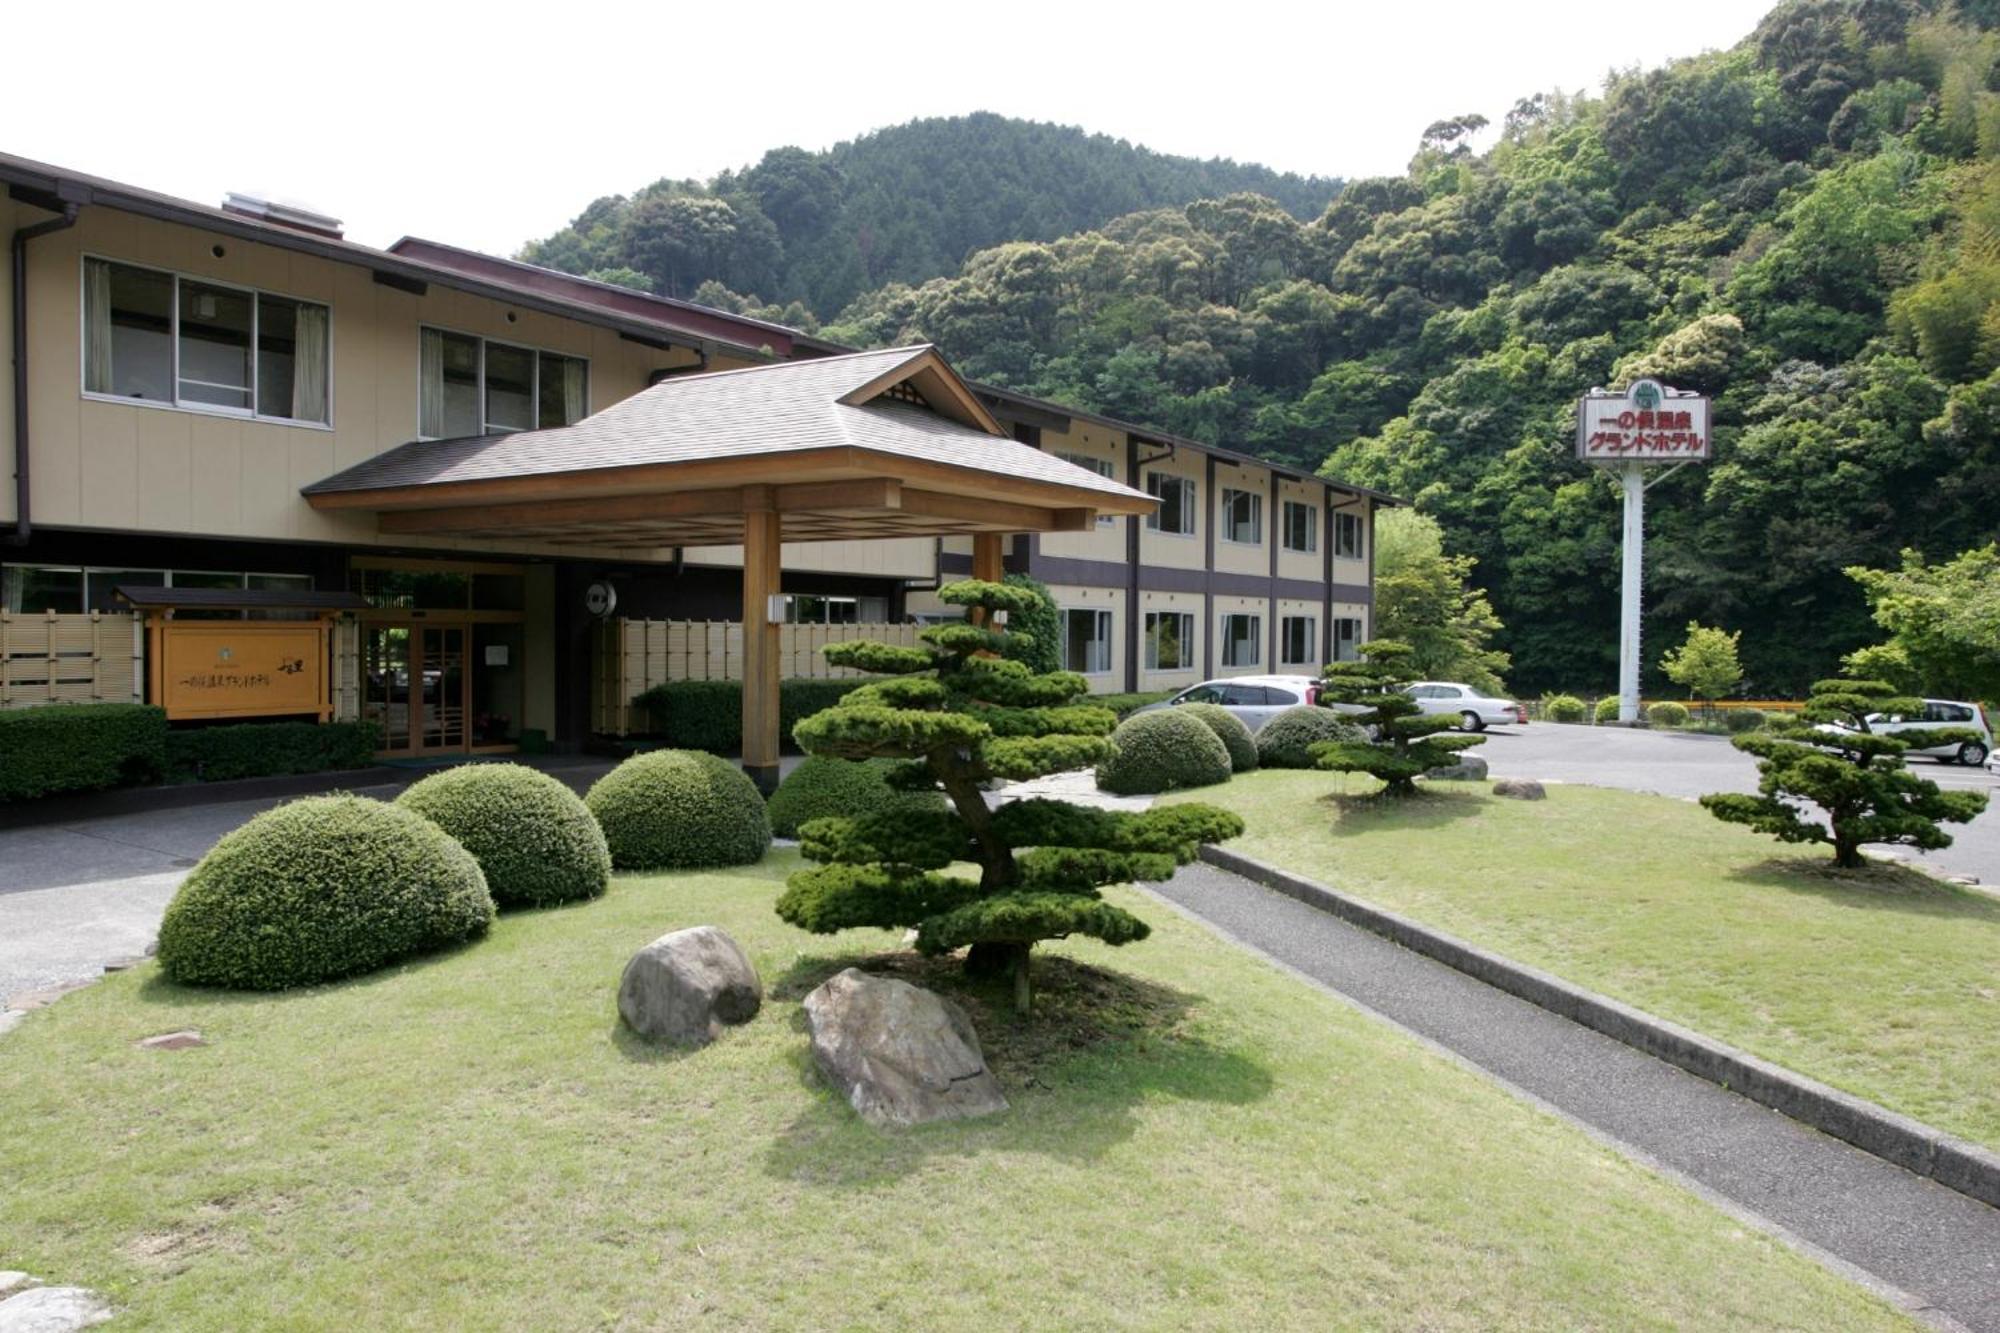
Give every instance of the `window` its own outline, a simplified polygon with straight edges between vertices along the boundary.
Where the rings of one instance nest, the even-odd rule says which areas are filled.
[[[1195,531],[1196,485],[1191,479],[1161,472],[1147,472],[1146,477],[1146,492],[1161,501],[1158,511],[1147,517],[1147,527],[1152,530],[1177,535],[1192,535]]]
[[[1194,616],[1188,613],[1166,612],[1162,613],[1146,613],[1144,620],[1144,666],[1150,670],[1177,670],[1191,668],[1194,664]]]
[[[1064,461],[1108,479],[1116,480],[1116,463],[1110,459],[1068,452],[1058,452],[1056,456]],[[1114,516],[1100,515],[1097,520],[1097,526],[1106,527],[1115,525],[1116,520]]]
[[[1362,555],[1362,523],[1360,515],[1349,513],[1335,513],[1334,518],[1334,554],[1339,557],[1358,558]]]
[[[1338,661],[1353,661],[1359,658],[1358,648],[1361,632],[1361,621],[1357,618],[1338,617],[1333,620],[1333,660]]]
[[[1243,707],[1263,707],[1272,703],[1271,691],[1261,686],[1237,685],[1231,684],[1220,687],[1221,699],[1222,704]]]
[[[1111,671],[1112,616],[1109,610],[1068,609],[1064,611],[1064,670],[1087,674],[1102,674]]]
[[[1221,494],[1222,515],[1221,536],[1228,541],[1246,544],[1261,544],[1262,538],[1261,528],[1262,496],[1258,493],[1225,487]]]
[[[311,589],[314,585],[311,575],[178,570],[56,567],[17,565],[0,569],[0,606],[11,612],[37,614],[50,611],[65,614],[93,611],[114,612],[132,609],[114,596],[117,587],[159,587],[235,589],[286,588]],[[177,612],[177,618],[239,617],[240,612]]]
[[[1317,622],[1314,616],[1286,616],[1281,619],[1280,631],[1281,664],[1295,666],[1312,664],[1316,661]]]
[[[787,622],[798,624],[878,624],[887,622],[888,602],[886,597],[801,595],[793,595],[788,598]]]
[[[588,413],[588,364],[585,360],[426,327],[420,331],[420,436],[432,440],[571,425]]]
[[[289,422],[329,424],[329,307],[322,305],[98,259],[83,261],[83,390],[88,394]]]
[[[1318,508],[1310,503],[1287,500],[1282,505],[1282,541],[1284,549],[1295,552],[1312,553],[1317,551]]]
[[[1258,666],[1262,664],[1261,639],[1261,617],[1253,614],[1226,614],[1221,619],[1222,665],[1228,667]]]

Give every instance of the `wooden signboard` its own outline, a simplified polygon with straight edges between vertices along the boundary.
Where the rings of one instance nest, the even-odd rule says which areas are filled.
[[[323,721],[331,717],[328,622],[188,621],[156,618],[150,626],[150,700],[165,708],[169,720],[313,714]]]

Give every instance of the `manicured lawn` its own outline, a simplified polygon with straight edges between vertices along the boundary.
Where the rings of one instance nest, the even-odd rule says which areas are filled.
[[[1013,1111],[997,1118],[884,1137],[862,1126],[814,1082],[796,998],[853,951],[894,947],[891,936],[815,939],[780,924],[770,908],[787,856],[748,872],[622,879],[596,904],[505,917],[486,943],[355,983],[266,998],[180,991],[144,968],[61,1000],[0,1044],[0,1264],[101,1288],[123,1307],[119,1329],[744,1327],[1863,1328],[1908,1326],[1878,1300],[1453,1065],[1132,893],[1120,897],[1156,923],[1155,937],[1125,950],[1066,948],[1038,963],[1043,1018],[1019,1029],[972,997]],[[758,1019],[699,1054],[663,1055],[626,1041],[615,1022],[614,985],[629,952],[664,930],[701,921],[722,925],[744,943],[775,993]],[[214,1044],[174,1054],[134,1050],[135,1038],[195,1026]]]
[[[1978,1142],[2000,1147],[2000,904],[1896,865],[1837,873],[1825,849],[1788,848],[1675,799],[1553,784],[1544,803],[1498,800],[1478,784],[1442,784],[1423,799],[1394,805],[1337,796],[1343,779],[1333,774],[1270,770],[1187,796],[1237,809],[1250,827],[1230,848],[1294,870]],[[1372,780],[1352,778],[1346,792],[1368,792]]]

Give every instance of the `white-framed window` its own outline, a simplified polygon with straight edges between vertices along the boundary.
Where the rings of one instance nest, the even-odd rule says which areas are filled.
[[[1284,666],[1297,666],[1318,665],[1317,622],[1316,616],[1282,616],[1280,624],[1280,661]]]
[[[1107,479],[1116,480],[1117,465],[1112,459],[1058,450],[1056,456],[1064,461]],[[1114,516],[1100,514],[1096,521],[1099,527],[1115,526],[1116,520]]]
[[[1195,617],[1189,612],[1147,612],[1143,624],[1143,650],[1145,667],[1150,670],[1172,670],[1191,669],[1195,664]]]
[[[38,614],[52,611],[59,614],[130,611],[129,605],[119,602],[113,593],[119,586],[221,589],[312,589],[314,582],[311,575],[246,572],[31,565],[22,564],[0,567],[0,608],[15,613]],[[179,611],[176,618],[237,618],[243,613]]]
[[[888,598],[876,596],[834,596],[795,594],[787,598],[786,623],[803,624],[878,624],[887,622]],[[948,620],[963,619],[962,615],[955,614],[942,617]]]
[[[1282,504],[1282,542],[1285,550],[1302,553],[1316,553],[1318,543],[1318,506],[1307,502],[1285,500]]]
[[[1104,674],[1110,672],[1112,659],[1112,613],[1108,610],[1086,609],[1065,609],[1063,613],[1064,636],[1063,663],[1065,670],[1086,674]]]
[[[330,307],[324,304],[86,255],[82,268],[82,385],[85,396],[142,403],[298,425],[330,426]]]
[[[589,363],[584,359],[430,327],[420,328],[420,437],[430,439],[480,435],[570,425],[588,414]]]
[[[1333,661],[1354,661],[1359,659],[1358,647],[1361,639],[1362,623],[1359,618],[1337,617],[1332,621],[1333,639]]]
[[[1262,541],[1262,495],[1256,492],[1225,487],[1221,492],[1221,536],[1224,540],[1241,544],[1259,545]]]
[[[1337,511],[1334,515],[1334,553],[1337,557],[1358,558],[1362,555],[1362,518],[1359,514]]]
[[[1196,483],[1191,479],[1167,472],[1149,471],[1145,479],[1147,493],[1160,501],[1158,510],[1147,517],[1147,527],[1151,530],[1174,535],[1193,535],[1196,530],[1195,520],[1197,496]]]
[[[1253,614],[1231,613],[1222,616],[1220,621],[1221,661],[1224,667],[1239,667],[1260,666],[1263,662],[1262,647],[1261,616]]]

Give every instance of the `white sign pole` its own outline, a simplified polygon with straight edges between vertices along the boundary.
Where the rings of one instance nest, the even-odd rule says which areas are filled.
[[[1645,489],[1644,470],[1638,462],[1627,462],[1620,470],[1624,498],[1623,524],[1621,620],[1619,656],[1619,704],[1618,719],[1621,725],[1635,725],[1639,719],[1640,699],[1641,641]]]

